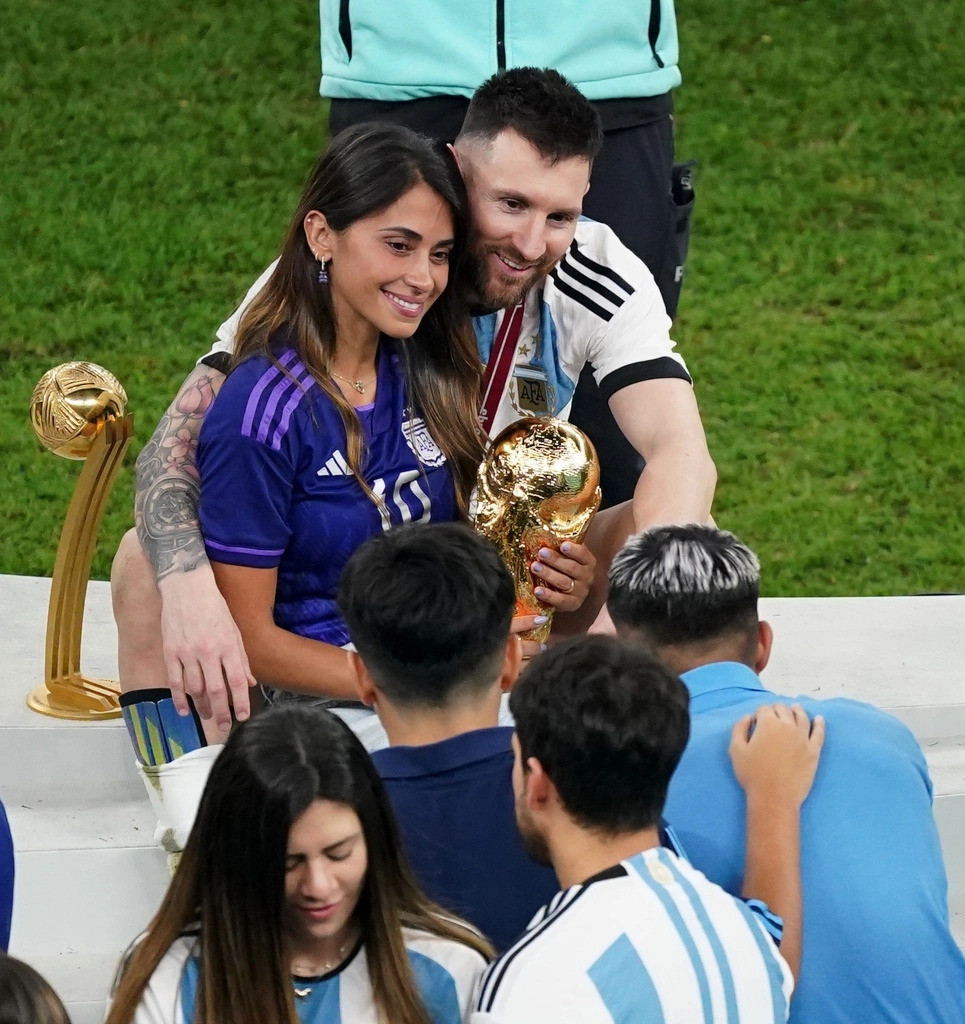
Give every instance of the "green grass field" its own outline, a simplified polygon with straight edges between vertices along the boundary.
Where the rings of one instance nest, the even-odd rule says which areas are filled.
[[[675,335],[693,373],[720,479],[715,515],[759,550],[770,595],[826,595],[965,591],[964,311],[965,189],[960,156],[965,67],[955,43],[956,5],[927,0],[916,7],[871,0],[835,4],[696,0],[679,5],[684,83],[677,96],[678,155],[699,159],[698,200],[688,273]],[[317,95],[318,29],[315,3],[250,5],[112,0],[90,7],[53,0],[0,0],[0,573],[50,574],[60,525],[79,466],[42,452],[26,421],[31,386],[50,365],[77,357],[103,363],[125,382],[142,444],[186,371],[273,253],[323,135],[326,113]],[[93,574],[106,577],[113,548],[131,519],[133,458],[129,456],[104,523]]]

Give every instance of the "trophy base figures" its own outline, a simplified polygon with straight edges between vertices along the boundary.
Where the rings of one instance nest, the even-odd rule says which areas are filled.
[[[87,677],[80,671],[80,650],[86,592],[97,535],[108,497],[133,435],[133,415],[122,415],[126,396],[119,382],[101,367],[88,363],[67,363],[46,373],[36,387],[31,400],[31,417],[35,432],[47,448],[67,457],[85,460],[68,509],[57,552],[48,607],[44,683],[27,695],[27,705],[34,711],[60,719],[93,720],[120,717],[119,686],[113,681]]]

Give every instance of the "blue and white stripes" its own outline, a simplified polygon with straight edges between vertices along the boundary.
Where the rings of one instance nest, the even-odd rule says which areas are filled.
[[[778,1024],[787,1018],[791,984],[790,973],[754,912],[713,884],[668,849],[654,847],[561,894],[535,921],[525,935],[488,970],[480,989],[473,1024],[528,1024],[551,1020],[556,1024]]]

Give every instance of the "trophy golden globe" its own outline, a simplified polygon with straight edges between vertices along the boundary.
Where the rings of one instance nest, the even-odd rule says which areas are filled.
[[[97,536],[107,499],[132,436],[133,416],[123,414],[127,396],[121,384],[111,373],[94,363],[69,361],[47,372],[37,383],[30,401],[30,418],[35,433],[45,447],[56,454],[84,462],[64,522],[54,568],[48,611],[45,660],[45,682],[26,697],[29,708],[57,718],[86,720],[119,717],[118,686],[114,681],[85,677],[79,666],[85,596]]]
[[[562,541],[581,541],[601,502],[599,461],[592,443],[575,425],[550,417],[527,417],[510,424],[494,438],[478,473],[475,529],[494,543],[516,583],[516,615],[546,614],[550,621],[524,635],[541,643],[549,636],[553,609],[541,604],[533,592],[536,584],[529,566],[537,560],[540,547],[547,546],[556,549]]]

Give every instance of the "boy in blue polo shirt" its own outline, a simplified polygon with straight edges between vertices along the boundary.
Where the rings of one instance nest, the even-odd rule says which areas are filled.
[[[804,907],[803,950],[800,983],[791,1006],[790,1024],[915,1024],[922,1021],[965,1024],[965,961],[950,932],[945,871],[931,804],[932,792],[925,759],[912,734],[901,722],[873,706],[845,698],[821,699],[795,698],[808,714],[826,718],[828,738],[811,792],[802,814],[801,864]],[[690,694],[691,736],[669,788],[666,812],[679,830],[693,865],[732,894],[740,890],[745,850],[743,797],[728,763],[727,746],[735,721],[778,695],[766,689],[758,674],[766,667],[773,637],[770,626],[758,617],[760,566],[754,553],[733,535],[708,526],[661,526],[631,539],[611,564],[608,605],[619,636],[649,645],[684,682]]]

